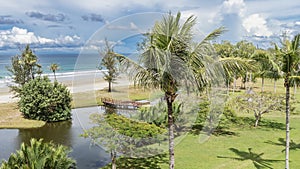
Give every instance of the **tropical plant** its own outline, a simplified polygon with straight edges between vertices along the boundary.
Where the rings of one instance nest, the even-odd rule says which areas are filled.
[[[119,74],[118,72],[117,65],[118,62],[115,56],[113,51],[113,47],[109,44],[108,40],[105,39],[105,46],[101,55],[103,55],[99,69],[102,70],[105,68],[107,69],[107,73],[106,71],[103,71],[104,77],[103,77],[105,81],[107,81],[109,85],[108,88],[108,92],[111,92],[111,87],[113,82],[114,83]]]
[[[187,85],[191,86],[189,88],[201,91],[209,86],[211,79],[217,80],[217,77],[222,78],[222,67],[216,63],[217,59],[213,48],[210,42],[224,32],[224,28],[222,27],[213,31],[199,43],[195,43],[193,40],[193,36],[192,29],[196,22],[196,18],[193,16],[188,17],[184,22],[180,22],[181,14],[180,12],[175,16],[169,14],[155,24],[150,33],[147,33],[145,41],[140,48],[144,51],[140,56],[141,64],[138,64],[122,55],[117,55],[121,64],[126,67],[136,85],[153,88],[160,88],[164,93],[167,106],[167,121],[169,133],[169,168],[173,169],[175,165],[174,146],[174,119],[173,104],[178,95],[179,88]]]
[[[60,145],[56,145],[51,142],[49,143],[45,143],[41,140],[43,139],[37,140],[33,138],[33,139],[30,140],[30,145],[27,145],[24,143],[21,144],[21,148],[16,153],[12,153],[8,160],[9,161],[3,161],[1,166],[0,169],[13,169],[11,168],[18,169],[49,169],[51,168],[72,169],[76,168],[76,161],[69,157],[68,156],[68,155],[70,151],[67,147]]]
[[[55,81],[57,81],[56,76],[56,71],[59,70],[59,65],[55,63],[54,63],[50,65],[49,69],[53,72]]]
[[[20,89],[23,85],[36,77],[37,75],[40,76],[42,72],[41,67],[42,66],[38,64],[38,57],[34,54],[29,45],[27,45],[21,55],[16,55],[11,58],[11,67],[7,67],[7,69],[11,74],[12,79],[14,84],[17,84],[15,85],[10,85],[11,90],[15,93],[16,97],[20,91]]]
[[[300,47],[299,49],[300,41],[300,34],[296,34],[292,40],[290,40],[286,38],[283,39],[281,49],[276,43],[275,46],[275,50],[277,51],[277,55],[280,59],[282,64],[281,67],[281,71],[285,74],[283,75],[284,79],[284,86],[286,90],[285,92],[286,96],[286,137],[285,158],[285,169],[289,169],[289,158],[290,136],[290,88],[291,84],[290,83],[292,78],[298,78],[300,77],[296,74],[300,71]]]
[[[18,103],[19,109],[22,113],[25,118],[39,120],[48,121],[46,122],[61,121],[71,119],[71,101],[72,99],[69,91],[67,87],[57,82],[52,83],[47,76],[43,77],[39,77],[34,79],[23,85],[20,92],[20,99]]]
[[[280,68],[278,64],[273,60],[272,55],[268,52],[264,50],[256,50],[252,56],[250,57],[254,60],[255,60],[258,66],[258,71],[254,72],[261,78],[261,92],[264,92],[264,82],[265,78],[272,77],[273,77],[275,81],[276,75],[275,77],[276,73],[280,72]]]
[[[84,131],[83,137],[87,138],[88,137],[92,139],[94,143],[96,143],[102,146],[110,153],[111,157],[112,169],[116,169],[117,165],[116,162],[117,154],[135,156],[134,151],[138,149],[141,151],[143,149],[143,145],[148,145],[153,143],[158,140],[158,136],[166,132],[165,130],[152,124],[150,124],[129,119],[121,115],[114,113],[106,113],[104,114],[93,114],[89,117],[96,126],[93,127]],[[149,149],[146,150],[149,151]]]

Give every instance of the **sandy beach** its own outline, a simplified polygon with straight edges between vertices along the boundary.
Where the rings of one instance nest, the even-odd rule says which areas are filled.
[[[76,93],[92,91],[99,90],[108,87],[108,82],[106,82],[103,78],[103,73],[96,70],[94,71],[76,72],[65,75],[57,76],[57,81],[67,86],[71,93]],[[9,88],[7,85],[3,85],[0,89],[0,103],[5,103],[16,102],[18,98],[13,98],[13,94],[9,92]],[[120,75],[117,81],[112,85],[115,86],[124,86],[129,85],[131,84],[127,77],[124,75]],[[49,76],[50,79],[53,80],[53,76]]]

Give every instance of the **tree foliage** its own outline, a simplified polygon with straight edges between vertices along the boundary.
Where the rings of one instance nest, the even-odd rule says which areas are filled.
[[[41,75],[42,71],[41,69],[41,65],[38,64],[38,58],[31,49],[29,45],[27,45],[20,55],[16,55],[11,58],[11,67],[7,68],[10,73],[13,80],[13,83],[15,83],[15,85],[11,85],[10,87],[13,92],[18,96],[21,87],[27,82],[28,82],[33,79],[37,76]]]
[[[105,40],[105,46],[102,53],[103,57],[101,61],[101,63],[99,68],[100,70],[107,69],[107,73],[106,71],[103,71],[104,77],[103,77],[105,81],[106,81],[109,83],[108,92],[111,92],[111,87],[112,83],[114,83],[119,74],[117,66],[118,61],[113,51],[113,47],[111,46],[107,40]]]
[[[57,82],[51,83],[48,77],[39,77],[30,81],[23,85],[20,92],[20,100],[18,103],[19,108],[25,118],[45,121],[50,122],[66,120],[71,119],[71,96],[69,90],[63,85]]]
[[[8,160],[9,161],[3,161],[0,169],[52,169],[56,168],[65,169],[72,169],[76,168],[76,161],[69,157],[68,155],[70,151],[67,147],[60,145],[56,145],[52,143],[46,143],[42,142],[42,139],[38,140],[34,139],[30,139],[30,145],[26,145],[22,142],[21,148],[16,153],[12,153]]]

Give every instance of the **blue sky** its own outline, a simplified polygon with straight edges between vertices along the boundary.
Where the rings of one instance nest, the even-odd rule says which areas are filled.
[[[285,31],[288,36],[292,36],[300,32],[300,0],[187,0],[180,0],[176,1],[172,0],[96,0],[45,0],[41,1],[31,0],[22,1],[18,0],[1,1],[0,12],[0,53],[9,52],[13,52],[26,44],[30,44],[35,50],[43,52],[78,52],[83,49],[88,48],[92,48],[96,49],[103,44],[103,38],[106,37],[113,43],[117,45],[117,49],[125,53],[134,51],[136,42],[139,38],[138,34],[146,32],[161,15],[171,11],[174,15],[180,10],[184,19],[193,14],[197,17],[197,23],[196,27],[197,32],[203,36],[208,33],[221,26],[225,26],[229,31],[217,40],[229,40],[234,43],[240,40],[248,40],[261,47],[265,47],[269,46],[271,41],[278,41],[281,34]],[[122,32],[122,36],[112,31]]]

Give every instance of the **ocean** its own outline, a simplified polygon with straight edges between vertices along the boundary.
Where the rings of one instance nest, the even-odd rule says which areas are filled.
[[[53,73],[49,68],[49,66],[54,63],[58,64],[59,65],[59,69],[56,73],[57,78],[58,77],[69,77],[74,76],[74,73],[78,74],[91,73],[97,71],[101,60],[100,55],[96,53],[95,54],[87,53],[89,54],[81,53],[82,54],[74,53],[69,53],[61,54],[63,53],[59,53],[57,54],[36,54],[38,57],[38,63],[42,66],[43,72],[44,75],[48,75],[49,77],[53,77]],[[0,87],[6,85],[6,84],[11,82],[11,80],[9,72],[8,72],[6,67],[11,65],[11,57],[14,55],[4,54],[0,54]],[[123,53],[123,55],[128,56],[130,59],[137,60],[137,55],[139,54],[133,53],[134,54]]]

